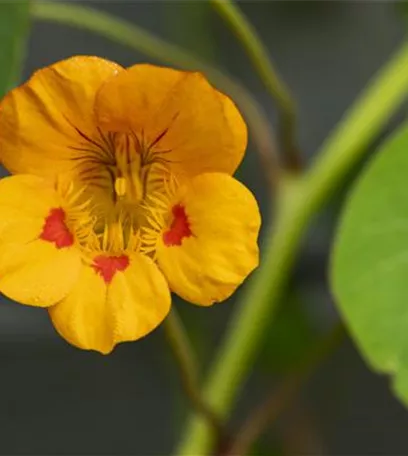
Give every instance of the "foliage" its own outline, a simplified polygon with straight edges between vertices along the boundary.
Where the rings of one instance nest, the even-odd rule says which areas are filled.
[[[346,203],[334,250],[333,261],[333,288],[340,308],[363,353],[373,367],[383,372],[395,375],[399,394],[408,404],[408,342],[406,329],[408,324],[408,252],[407,248],[408,232],[408,209],[407,186],[408,152],[408,127],[404,126],[389,140],[382,146],[357,183]]]

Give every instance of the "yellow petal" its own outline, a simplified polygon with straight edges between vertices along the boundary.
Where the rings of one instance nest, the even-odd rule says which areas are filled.
[[[23,304],[41,307],[47,307],[53,305],[65,297],[77,281],[81,263],[80,252],[75,248],[58,249],[51,243],[39,240],[35,240],[27,244],[6,244],[0,246],[0,292],[13,300]]]
[[[18,242],[25,243],[38,238],[43,228],[45,219],[49,213],[51,208],[58,207],[60,203],[52,182],[39,177],[27,175],[17,175],[4,178],[0,180],[0,243],[10,242],[14,243]]]
[[[94,100],[96,92],[104,81],[122,69],[117,64],[97,57],[77,56],[57,63],[36,72],[28,82],[10,92],[0,103],[0,159],[6,168],[13,173],[25,173],[49,176],[74,168],[77,162],[71,159],[85,153],[77,148],[88,149],[94,147],[85,137],[98,142],[102,141],[94,120]]]
[[[59,334],[73,345],[83,349],[95,350],[105,354],[111,352],[117,343],[139,339],[153,330],[166,316],[170,308],[170,294],[167,283],[158,269],[150,259],[136,253],[129,256],[129,263],[126,268],[104,276],[92,266],[83,266],[77,284],[66,298],[49,310],[52,321]]]
[[[171,165],[173,173],[193,175],[206,171],[217,171],[232,174],[241,162],[246,148],[247,140],[246,126],[239,112],[232,101],[225,95],[214,89],[200,73],[185,72],[144,64],[140,64],[123,71],[103,85],[97,96],[95,108],[99,123],[108,130],[123,131],[133,130],[150,150],[151,157],[158,157]]]
[[[258,252],[257,239],[261,221],[257,202],[249,190],[239,182],[226,174],[214,173],[206,173],[196,177],[187,184],[180,187],[171,204],[171,215],[167,226],[159,238],[157,245],[157,261],[169,283],[172,290],[186,300],[199,305],[209,305],[223,300],[230,296],[248,275],[258,264]]]
[[[50,212],[54,210],[62,211],[59,199],[51,182],[35,176],[18,175],[0,179],[0,291],[10,298],[24,304],[44,307],[52,305],[64,298],[76,280],[80,265],[80,254],[73,244],[73,237],[61,219],[57,225],[51,226],[51,238],[46,240],[48,234],[45,229]],[[63,248],[58,241],[66,241]],[[58,231],[58,225],[63,231]]]

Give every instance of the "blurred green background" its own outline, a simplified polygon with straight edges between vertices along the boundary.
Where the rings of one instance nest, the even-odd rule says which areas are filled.
[[[109,357],[81,351],[69,346],[55,334],[45,311],[27,308],[2,300],[0,304],[0,454],[169,455],[182,429],[188,404],[182,393],[176,369],[161,328],[140,342],[120,345]],[[404,38],[404,24],[397,4],[390,2],[265,2],[240,2],[239,6],[253,23],[297,101],[299,112],[299,142],[303,153],[309,161],[318,147],[374,73],[390,56]],[[330,359],[324,364],[292,406],[264,436],[256,449],[257,454],[384,455],[408,454],[408,413],[390,392],[387,380],[369,371],[347,338]],[[343,194],[341,190],[328,209],[317,218],[304,244],[302,254],[276,321],[271,325],[257,363],[235,410],[231,425],[232,430],[273,385],[296,365],[337,317],[327,285],[328,251]],[[263,86],[239,44],[206,1],[129,1],[79,2],[124,18],[186,48],[223,69],[245,84],[263,106],[272,124],[276,122],[276,111]],[[160,62],[89,33],[59,25],[35,22],[32,26],[23,72],[23,80],[38,68],[75,54],[99,55],[128,66],[137,62]],[[195,344],[204,367],[210,362],[234,307],[235,298],[207,310],[177,301],[177,305]],[[257,194],[266,224],[270,222],[270,197],[256,150],[251,143],[238,176]]]

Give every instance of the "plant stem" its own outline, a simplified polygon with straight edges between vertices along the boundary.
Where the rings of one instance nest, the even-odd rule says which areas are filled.
[[[328,199],[333,191],[368,149],[368,146],[408,95],[408,44],[404,44],[400,50],[381,71],[360,97],[333,133],[324,144],[313,165],[304,177],[282,183],[280,201],[274,226],[266,234],[266,243],[260,269],[253,276],[243,294],[236,313],[230,324],[223,343],[219,349],[205,386],[205,399],[223,419],[227,418],[254,361],[256,353],[264,335],[266,322],[270,321],[270,315],[276,311],[282,290],[286,284],[303,236],[313,216]],[[212,443],[206,427],[196,415],[191,421],[175,454],[180,455],[207,455],[211,451]]]
[[[31,4],[31,13],[34,19],[51,22],[55,22],[82,29],[98,34],[118,43],[134,49],[162,62],[185,69],[203,72],[215,86],[230,96],[241,110],[248,124],[250,131],[255,142],[266,177],[271,186],[275,186],[280,175],[276,144],[268,121],[261,107],[246,88],[223,72],[200,60],[183,49],[157,37],[138,26],[94,9],[71,3],[42,1],[38,0]]]
[[[218,417],[204,401],[201,394],[198,379],[197,367],[194,354],[192,351],[190,342],[185,331],[181,320],[176,310],[173,305],[173,308],[165,320],[164,325],[166,336],[179,367],[182,384],[186,395],[189,399],[193,408],[201,415],[211,429],[216,440],[219,441],[225,439],[224,430]]]
[[[249,453],[252,445],[264,431],[266,427],[271,425],[278,417],[282,411],[286,409],[295,398],[301,387],[321,364],[338,346],[345,334],[343,325],[338,322],[322,339],[319,344],[294,371],[281,381],[277,388],[274,388],[268,396],[262,400],[259,406],[250,414],[236,434],[236,438],[231,442],[227,451],[226,456],[244,456]]]
[[[256,30],[232,0],[210,0],[217,11],[224,19],[241,42],[264,84],[272,97],[276,101],[279,117],[279,138],[288,170],[295,171],[299,171],[302,166],[302,159],[296,143],[295,131],[296,127],[296,113],[295,104],[290,94],[289,90],[278,74],[269,56],[269,52],[258,35]]]

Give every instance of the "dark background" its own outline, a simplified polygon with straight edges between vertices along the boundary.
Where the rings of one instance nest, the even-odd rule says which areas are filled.
[[[73,349],[55,334],[45,311],[20,306],[2,299],[0,308],[0,454],[66,454],[169,455],[182,429],[187,405],[181,392],[176,370],[161,328],[140,342],[119,345],[108,357]],[[399,46],[405,34],[399,6],[391,2],[253,2],[239,2],[269,48],[270,54],[299,104],[299,139],[303,153],[310,159],[328,134],[372,76]],[[263,455],[274,455],[277,448],[285,454],[356,455],[408,455],[408,412],[393,396],[387,380],[369,371],[350,340],[346,339],[329,361],[324,363],[295,404],[263,439],[256,452]],[[309,345],[337,318],[327,287],[327,265],[329,249],[342,196],[340,191],[328,209],[317,219],[310,232],[276,324],[269,329],[263,350],[233,417],[232,428],[237,425],[273,382],[287,371]],[[133,2],[84,2],[125,18],[214,62],[243,82],[263,105],[272,123],[275,119],[274,106],[239,45],[217,15],[203,2]],[[34,23],[32,29],[24,72],[24,80],[36,69],[75,54],[99,55],[127,65],[152,59],[91,34],[59,25]],[[214,347],[220,340],[234,303],[233,298],[227,303],[206,310],[178,302],[178,307],[195,342],[204,366],[211,360]],[[251,146],[239,176],[255,193],[266,215],[269,197],[256,152]]]

